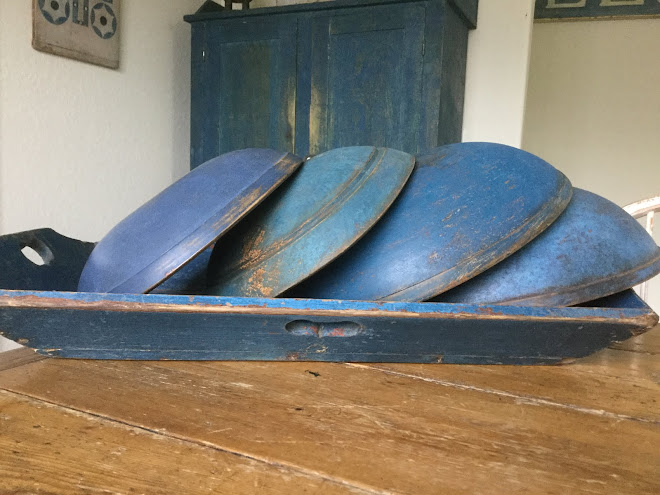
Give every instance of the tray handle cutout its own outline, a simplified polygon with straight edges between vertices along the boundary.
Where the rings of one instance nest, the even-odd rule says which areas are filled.
[[[34,264],[38,266],[49,265],[54,259],[54,254],[44,242],[35,235],[24,239],[21,243],[21,253]]]
[[[358,323],[349,321],[329,322],[315,322],[307,320],[295,320],[285,324],[285,329],[289,334],[301,336],[315,336],[320,338],[327,337],[352,337],[361,335],[365,333],[365,326]]]

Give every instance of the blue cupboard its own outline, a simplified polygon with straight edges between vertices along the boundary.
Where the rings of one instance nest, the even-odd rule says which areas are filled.
[[[302,156],[319,153],[337,147],[359,145],[385,146],[415,153],[440,145],[460,141],[461,135],[468,30],[475,27],[477,0],[339,0],[337,1],[238,11],[201,12],[184,18],[192,25],[191,62],[191,168],[227,151],[249,147],[266,147],[293,152]]]

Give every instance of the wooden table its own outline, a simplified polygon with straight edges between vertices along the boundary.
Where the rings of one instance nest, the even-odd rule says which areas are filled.
[[[557,493],[660,493],[660,326],[651,332],[569,365],[546,367],[300,363],[160,362],[126,362],[43,359],[25,348],[0,355],[0,493],[326,493]]]

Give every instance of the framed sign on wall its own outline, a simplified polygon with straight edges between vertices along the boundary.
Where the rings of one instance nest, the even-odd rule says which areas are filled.
[[[535,19],[540,21],[563,20],[615,19],[623,18],[655,17],[660,16],[660,0],[535,0]]]
[[[37,50],[115,69],[119,68],[119,0],[33,0],[33,32],[32,45]]]

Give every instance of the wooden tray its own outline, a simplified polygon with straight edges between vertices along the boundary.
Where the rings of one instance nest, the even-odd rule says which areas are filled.
[[[5,336],[49,356],[92,359],[273,360],[503,364],[552,364],[587,355],[611,344],[644,332],[657,323],[659,317],[630,290],[592,303],[594,307],[549,308],[545,307],[483,306],[458,304],[250,298],[148,294],[106,294],[52,291],[0,290],[0,332]],[[46,229],[0,237],[0,258],[20,260],[22,245],[31,245],[48,262],[40,266],[7,262],[2,278],[15,280],[13,288],[25,288],[36,280],[43,285],[49,278],[48,273],[61,273],[62,264],[80,268],[80,258],[90,251],[70,249],[55,253],[54,231]],[[55,276],[51,288],[68,289]]]

